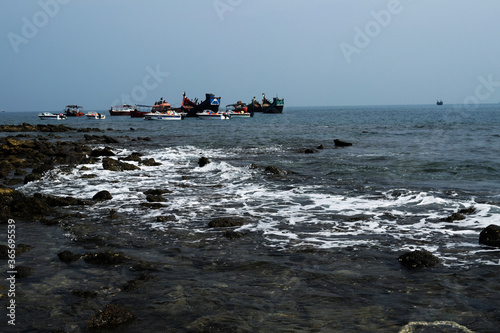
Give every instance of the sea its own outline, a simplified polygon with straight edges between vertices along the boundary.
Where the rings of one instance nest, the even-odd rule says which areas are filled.
[[[105,131],[87,133],[115,137],[119,144],[91,144],[95,149],[109,146],[119,158],[139,152],[143,159],[153,158],[160,166],[147,166],[134,162],[140,170],[117,172],[104,170],[101,163],[58,168],[47,173],[42,180],[18,186],[18,190],[28,195],[38,193],[89,199],[99,191],[108,190],[114,198],[89,206],[63,208],[81,213],[62,222],[61,227],[29,224],[19,238],[36,244],[31,264],[36,272],[17,286],[27,300],[24,311],[20,305],[19,326],[33,332],[51,328],[75,332],[87,332],[86,321],[108,303],[123,305],[138,317],[119,329],[123,332],[397,332],[410,322],[442,322],[446,326],[461,325],[475,332],[499,332],[500,323],[500,250],[478,243],[480,231],[491,224],[500,225],[500,104],[446,105],[415,105],[306,107],[285,107],[282,114],[255,114],[253,118],[222,120],[188,118],[181,121],[152,121],[106,114],[104,121],[81,117],[64,120],[39,120],[36,112],[0,113],[1,124],[62,124],[76,128],[97,128]],[[150,265],[136,290],[124,291],[123,285],[143,273],[125,265],[102,267],[80,262],[69,264],[59,262],[56,253],[68,249],[74,252],[113,250]],[[441,260],[439,268],[405,269],[397,259],[405,252],[425,249]],[[219,217],[244,218],[245,224],[230,228],[209,228],[209,222]],[[55,140],[83,140],[83,133],[73,132],[36,134]],[[155,207],[146,204],[147,190],[164,190],[163,201]],[[98,290],[96,298],[79,298],[70,293],[74,289]],[[461,220],[449,220],[450,215],[468,207],[474,209]],[[334,139],[350,142],[353,146],[335,147]],[[200,168],[199,157],[207,157],[210,163]],[[269,171],[271,166],[281,171],[277,174]]]

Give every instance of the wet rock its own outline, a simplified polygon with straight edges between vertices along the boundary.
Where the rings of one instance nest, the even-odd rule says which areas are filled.
[[[249,221],[245,219],[238,217],[218,217],[220,218],[215,218],[209,222],[208,227],[213,228],[221,228],[234,227],[238,227],[243,225]]]
[[[28,252],[34,248],[34,246],[25,244],[18,244],[16,250],[16,254],[22,254],[20,253]]]
[[[324,149],[324,148],[323,144],[320,144],[316,149],[320,150]]]
[[[287,175],[289,173],[286,171],[278,168],[278,167],[271,165],[265,168],[265,171],[274,175],[281,176]]]
[[[304,153],[307,154],[313,154],[317,151],[316,149],[312,149],[308,148],[310,149],[305,149]]]
[[[16,278],[24,278],[30,276],[33,272],[33,268],[25,266],[23,266],[19,265],[21,266],[16,266],[15,270],[16,272],[15,274]]]
[[[121,254],[108,251],[109,252],[88,253],[83,256],[85,262],[93,264],[102,265],[116,265],[120,264],[129,259],[129,258]]]
[[[424,250],[418,250],[416,251],[408,252],[402,255],[398,258],[399,262],[404,266],[408,268],[436,267],[440,265],[441,260],[428,251]]]
[[[115,138],[104,135],[103,134],[103,138],[106,143],[118,143],[120,142],[116,139]]]
[[[0,244],[0,259],[6,259],[8,258],[9,248],[7,245]]]
[[[411,322],[404,326],[398,333],[474,333],[470,329],[455,322],[449,321],[445,321],[425,322],[422,321],[418,322]]]
[[[13,218],[21,218],[29,220],[36,220],[45,215],[50,215],[53,211],[53,209],[44,198],[36,197],[28,197],[18,191],[8,188],[0,187],[0,223],[6,223],[7,220]]]
[[[37,198],[41,200],[44,200],[49,206],[54,207],[70,206],[81,205],[79,206],[85,205],[89,205],[93,203],[91,201],[74,198],[69,196],[67,197],[60,197],[49,195],[42,195],[39,193],[35,193],[33,198]]]
[[[122,160],[126,161],[130,161],[141,162],[142,159],[140,158],[144,155],[141,153],[137,152],[133,152],[128,156],[122,159]]]
[[[472,206],[467,208],[461,209],[459,210],[458,213],[466,215],[472,215],[476,213],[477,211],[478,210],[474,207]]]
[[[443,220],[447,222],[451,222],[460,220],[464,220],[465,218],[465,216],[463,214],[459,213],[452,213],[451,215],[444,219]]]
[[[153,195],[151,194],[146,196],[146,200],[149,202],[166,202],[167,200],[161,195]]]
[[[199,158],[198,163],[199,167],[203,167],[208,164],[212,162],[207,158],[205,157],[200,157],[200,160]]]
[[[126,292],[134,290],[139,289],[142,283],[143,282],[152,279],[152,278],[149,274],[143,273],[136,278],[128,281],[123,285],[121,289]]]
[[[154,158],[148,158],[150,159],[145,159],[141,160],[140,164],[147,166],[159,166],[163,164],[159,162],[156,162]]]
[[[108,304],[103,311],[96,314],[87,322],[87,328],[92,329],[109,329],[131,321],[136,318],[135,314],[134,314],[123,307],[118,305]]]
[[[174,215],[168,215],[164,216],[158,216],[156,220],[158,222],[163,222],[176,221],[176,219]]]
[[[92,152],[90,154],[91,157],[95,157],[110,156],[114,156],[116,155],[110,148],[106,147],[102,149],[98,149],[92,150]]]
[[[44,218],[44,217],[39,220],[40,224],[48,226],[52,226],[57,225],[62,221],[56,218],[52,219]]]
[[[76,289],[78,290],[72,290],[71,293],[75,296],[83,298],[95,298],[98,296],[98,292],[96,291],[85,291],[81,289]]]
[[[334,145],[337,147],[343,147],[352,146],[352,143],[344,141],[337,139],[334,140]]]
[[[58,252],[58,256],[60,260],[67,263],[72,262],[79,260],[79,259],[83,256],[79,254],[75,254],[68,250],[66,250],[59,253]]]
[[[104,190],[95,194],[92,199],[96,201],[103,201],[110,200],[113,198],[109,191]]]
[[[149,137],[138,137],[137,140],[144,141],[151,141],[153,140]]]
[[[147,195],[160,195],[168,193],[172,193],[173,192],[167,189],[152,189],[142,192]]]
[[[500,226],[491,224],[480,232],[479,239],[479,243],[484,245],[496,247],[500,247]]]
[[[136,170],[140,170],[140,168],[132,164],[127,163],[123,162],[107,157],[106,156],[103,160],[103,168],[107,170],[113,171],[117,171]]]
[[[226,230],[224,233],[224,237],[225,237],[231,240],[243,237],[244,234],[240,232],[237,232],[233,230]]]
[[[160,209],[166,207],[163,204],[155,202],[149,203],[149,202],[147,203],[143,203],[139,204],[143,207],[145,207],[151,209]]]

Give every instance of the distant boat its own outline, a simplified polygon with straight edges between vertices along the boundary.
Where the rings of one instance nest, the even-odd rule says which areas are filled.
[[[236,103],[227,105],[226,107],[226,111],[229,115],[232,119],[232,117],[241,118],[248,118],[253,116],[253,113],[248,112],[248,106],[240,101]]]
[[[437,100],[436,105],[443,105],[443,101],[441,100]]]
[[[184,118],[181,114],[171,110],[170,111],[164,112],[157,112],[157,111],[145,114],[144,117],[145,120],[181,120]]]
[[[64,114],[67,116],[84,116],[83,107],[78,105],[67,105],[64,110]]]
[[[51,120],[49,119],[60,120],[68,118],[63,114],[54,114],[47,112],[42,112],[44,113],[39,113],[38,115],[41,120]]]
[[[136,108],[130,105],[126,104],[121,104],[123,105],[112,106],[109,111],[110,115],[113,116],[130,116],[131,114]]]
[[[264,93],[262,95],[262,104],[259,103],[254,97],[251,102],[248,106],[248,111],[252,113],[254,112],[273,113],[282,113],[284,106],[284,99],[281,99],[277,97],[274,97],[272,102],[267,99]]]
[[[103,114],[102,114],[95,112],[88,112],[86,115],[88,119],[105,119],[105,115]]]
[[[195,115],[200,119],[204,119],[221,120],[226,120],[231,118],[228,113],[225,112],[221,113],[217,112],[219,111],[205,110],[202,112],[200,112]]]
[[[184,91],[183,98],[181,108],[177,111],[187,116],[185,117],[196,117],[200,113],[206,110],[209,110],[213,112],[218,112],[221,100],[221,97],[217,97],[213,94],[209,93],[206,93],[206,99],[198,104],[197,99],[193,101],[186,97],[186,93]]]

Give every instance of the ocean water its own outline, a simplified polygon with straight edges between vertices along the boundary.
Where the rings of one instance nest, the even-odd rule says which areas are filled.
[[[122,158],[136,151],[159,162],[161,166],[140,166],[140,170],[121,172],[104,171],[101,163],[51,171],[42,180],[19,187],[25,194],[42,193],[88,199],[100,190],[108,190],[114,199],[78,209],[85,217],[66,220],[63,238],[72,245],[98,238],[99,249],[111,248],[160,266],[142,288],[130,293],[109,293],[93,301],[91,309],[111,301],[133,308],[139,319],[122,330],[132,332],[147,328],[152,331],[321,332],[396,332],[410,321],[452,320],[478,332],[496,332],[499,324],[500,250],[480,245],[478,239],[481,230],[491,224],[500,224],[500,104],[476,106],[434,105],[336,107],[286,107],[283,114],[257,114],[251,119],[159,121],[107,116],[106,120],[70,119],[59,121],[40,121],[34,112],[0,113],[0,123],[55,123],[80,128],[96,126],[121,142],[110,147]],[[398,258],[404,251],[427,249],[442,260],[442,267],[412,271],[399,266]],[[56,275],[69,286],[83,284],[90,289],[98,287],[96,275],[103,274],[81,265],[71,269],[58,266]],[[234,229],[243,236],[234,240],[224,237],[224,230],[208,228],[210,219],[227,216],[245,217],[249,223]],[[152,189],[169,190],[160,209],[145,208],[146,191]],[[107,284],[117,288],[135,274],[122,267],[105,278]],[[53,309],[75,306],[73,300],[62,297],[66,290],[57,288]],[[450,222],[445,219],[460,209],[474,207],[476,212],[463,220]],[[91,313],[82,305],[71,315],[84,321]],[[69,315],[59,314],[51,319],[63,327],[70,325]],[[57,137],[81,140],[83,133],[57,133]],[[264,170],[268,166],[275,166],[287,173],[279,177]],[[335,148],[333,139],[351,142],[351,147]],[[201,168],[196,164],[202,155],[212,162]],[[44,316],[29,308],[28,313],[41,323]],[[167,222],[157,222],[159,216],[169,216]],[[314,153],[306,154],[305,149],[315,149]]]

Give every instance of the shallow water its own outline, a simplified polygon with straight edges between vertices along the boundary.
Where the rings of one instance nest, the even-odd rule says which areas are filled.
[[[133,332],[147,328],[152,331],[331,332],[395,332],[411,321],[452,320],[478,332],[494,332],[499,323],[498,306],[500,251],[477,244],[480,231],[490,224],[500,224],[500,118],[497,105],[482,105],[469,112],[458,106],[430,106],[287,108],[282,115],[257,114],[254,118],[209,122],[192,118],[174,122],[156,122],[109,116],[104,120],[71,119],[57,122],[76,127],[98,127],[121,142],[111,148],[122,158],[136,151],[163,164],[158,167],[140,166],[141,170],[121,172],[104,171],[100,163],[49,172],[44,179],[19,188],[29,195],[37,192],[88,199],[101,190],[108,190],[114,199],[78,209],[85,217],[67,219],[61,228],[35,225],[25,241],[39,244],[36,235],[41,230],[55,232],[54,246],[46,248],[44,256],[33,251],[22,255],[33,258],[35,273],[20,284],[27,300],[37,294],[36,302],[26,306],[26,317],[37,319],[24,323],[26,328],[61,328],[85,331],[85,322],[107,303],[125,304],[139,318],[120,330]],[[57,251],[80,248],[121,251],[135,260],[145,260],[157,267],[136,291],[123,292],[123,283],[140,275],[124,264],[114,268],[96,267],[81,261],[67,265],[57,261]],[[401,267],[397,259],[406,250],[427,249],[442,260],[441,268],[410,271]],[[224,238],[224,230],[207,228],[209,220],[223,216],[243,216],[249,223],[234,229],[244,236],[236,239]],[[143,207],[148,189],[169,189],[159,210]],[[34,113],[4,114],[1,123],[41,123]],[[472,207],[477,211],[460,221],[447,222],[443,219],[460,209]],[[82,300],[69,293],[78,288],[99,291],[99,297]],[[284,176],[272,175],[253,165],[273,165],[289,173]],[[335,148],[332,142],[337,138],[354,143],[351,147]],[[56,133],[60,138],[82,139],[82,133]],[[201,169],[197,164],[199,157],[207,156],[212,162]],[[312,154],[304,154],[304,149],[325,146]],[[158,216],[170,216],[167,222],[157,222]],[[45,310],[40,313],[40,303],[46,301]],[[152,141],[137,140],[148,136]],[[94,178],[81,177],[93,173]]]

